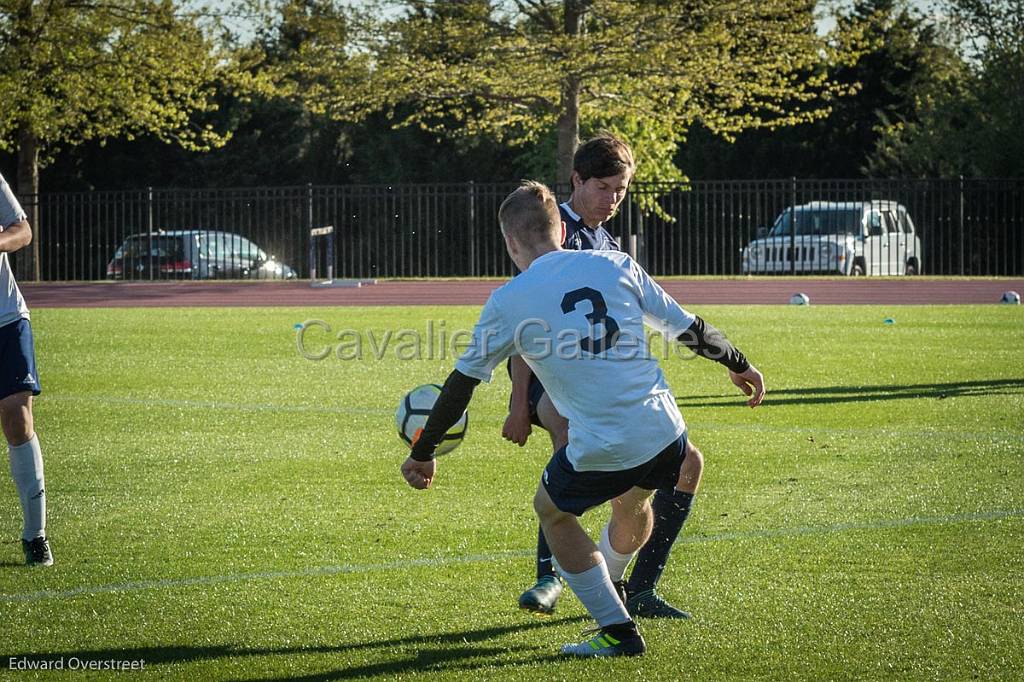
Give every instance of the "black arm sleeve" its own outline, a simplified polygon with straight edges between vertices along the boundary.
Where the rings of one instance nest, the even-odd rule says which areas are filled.
[[[456,424],[469,404],[474,390],[481,380],[463,374],[454,369],[447,379],[436,401],[422,433],[412,448],[410,455],[416,461],[429,461],[434,459],[434,451],[449,429]]]
[[[742,373],[750,367],[750,363],[741,352],[732,345],[719,330],[704,321],[701,317],[697,316],[693,324],[677,338],[682,343],[699,356],[716,361],[735,373]]]

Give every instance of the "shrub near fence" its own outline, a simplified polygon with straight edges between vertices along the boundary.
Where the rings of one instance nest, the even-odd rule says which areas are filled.
[[[464,183],[428,185],[364,185],[188,190],[177,189],[44,194],[22,201],[38,211],[37,246],[14,256],[20,280],[105,280],[112,255],[128,236],[174,230],[216,230],[242,235],[304,277],[309,275],[308,252],[309,228],[333,224],[337,235],[335,273],[341,277],[509,276],[512,269],[496,224],[497,206],[516,183]],[[941,275],[1024,276],[1024,179],[954,179],[918,180],[803,180],[697,181],[684,186],[638,182],[630,189],[630,200],[609,223],[608,228],[655,275],[740,275],[740,250],[787,207],[814,201],[894,200],[907,207],[922,243],[924,273]],[[162,272],[146,272],[145,277],[163,278]],[[33,251],[39,253],[38,268],[32,259]]]

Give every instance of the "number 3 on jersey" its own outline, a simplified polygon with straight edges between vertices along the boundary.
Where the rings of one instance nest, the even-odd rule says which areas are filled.
[[[607,304],[599,291],[588,287],[584,287],[569,292],[562,298],[561,307],[563,314],[568,314],[574,311],[581,301],[589,301],[593,308],[592,312],[586,314],[586,318],[590,321],[592,326],[603,323],[604,329],[604,335],[596,340],[588,336],[581,339],[580,344],[583,351],[597,355],[614,346],[618,339],[620,332],[619,326],[615,319],[608,316]]]

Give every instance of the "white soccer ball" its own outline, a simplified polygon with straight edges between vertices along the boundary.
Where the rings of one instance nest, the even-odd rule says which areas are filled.
[[[413,389],[403,397],[397,409],[395,417],[398,435],[410,448],[424,427],[436,400],[441,391],[441,386],[436,384],[424,384]],[[448,431],[435,451],[435,455],[443,455],[455,449],[465,437],[468,425],[468,409],[461,416],[457,423]]]
[[[1019,293],[1015,291],[1007,291],[1003,293],[1001,299],[1001,303],[1008,304],[1019,305],[1021,302],[1021,297]]]
[[[802,293],[794,293],[790,299],[790,304],[795,305],[809,305],[809,298],[806,294]]]

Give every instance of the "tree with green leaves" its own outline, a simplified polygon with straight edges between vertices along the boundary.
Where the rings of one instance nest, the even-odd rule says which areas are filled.
[[[351,31],[347,42],[332,44],[320,36],[302,49],[293,70],[282,74],[311,108],[341,120],[359,120],[381,110],[401,125],[413,125],[442,134],[468,138],[484,135],[512,145],[534,143],[553,131],[557,138],[556,179],[567,181],[579,135],[604,127],[627,137],[637,153],[640,179],[670,179],[682,177],[671,161],[677,144],[696,121],[724,138],[750,128],[776,128],[826,116],[832,99],[850,90],[830,80],[822,65],[848,60],[857,53],[858,38],[848,34],[833,42],[817,35],[811,0],[690,0],[669,2],[649,0],[480,0],[395,2],[372,0],[359,11],[337,5],[336,11],[349,17]]]
[[[190,149],[207,149],[223,144],[227,135],[199,122],[201,115],[214,109],[216,89],[234,78],[229,60],[217,50],[211,26],[204,26],[197,11],[186,11],[173,0],[0,0],[0,89],[5,104],[0,107],[0,148],[18,152],[17,188],[22,195],[38,194],[39,169],[58,149],[95,139],[128,138],[147,133]],[[33,225],[38,228],[38,218],[28,201]]]
[[[874,154],[883,128],[891,121],[899,119],[914,120],[915,101],[961,67],[962,60],[946,43],[935,23],[906,0],[856,0],[849,12],[837,17],[837,31],[858,30],[864,35],[869,47],[854,64],[836,69],[833,76],[840,83],[859,84],[860,88],[855,96],[838,101],[829,117],[816,125],[820,135],[818,139],[834,156],[826,167],[851,169],[860,174],[874,174]]]
[[[875,166],[881,172],[917,176],[958,174],[995,177],[1019,177],[1024,175],[1024,0],[940,0],[935,4],[941,15],[948,17],[949,43],[962,51],[962,61],[917,96],[913,112],[892,119],[883,129],[876,156]]]

